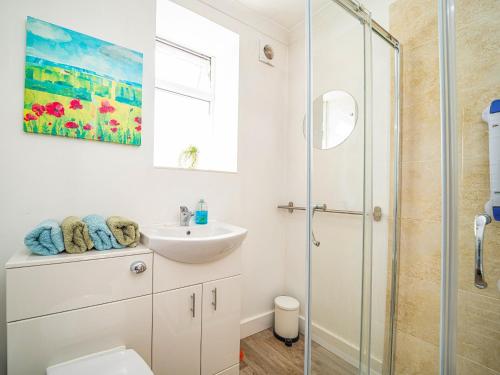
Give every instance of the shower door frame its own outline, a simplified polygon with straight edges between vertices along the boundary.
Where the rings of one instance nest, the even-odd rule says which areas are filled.
[[[371,41],[372,31],[394,48],[394,99],[393,103],[394,111],[393,145],[394,151],[392,163],[393,181],[392,187],[393,191],[393,230],[391,234],[392,245],[391,254],[391,284],[387,350],[384,360],[385,373],[389,375],[393,374],[395,346],[398,259],[399,255],[400,219],[400,109],[401,102],[400,97],[401,47],[399,41],[379,24],[371,18],[370,12],[359,3],[352,0],[332,0],[361,22],[364,28],[365,112],[365,139],[364,216],[364,231],[368,223],[370,241],[366,241],[367,233],[363,232],[362,296],[359,374],[371,374],[371,326],[372,258],[371,227],[372,215],[371,186],[366,190],[366,168],[367,158],[366,151],[371,158],[372,143],[366,150],[366,123],[369,127],[369,134],[371,138],[372,116],[372,96],[367,94],[366,80],[368,75],[369,83],[368,90],[371,90],[371,60],[372,56]],[[312,366],[311,360],[312,350],[311,282],[312,230],[313,211],[312,194],[313,138],[312,115],[312,12],[311,0],[306,0],[305,5],[306,86],[306,155],[307,159],[306,184],[306,273],[304,375],[310,375]],[[369,201],[365,198],[367,190],[370,195]],[[370,56],[366,54],[367,42],[369,50]],[[368,172],[371,178],[372,168]],[[368,34],[366,27],[370,29]]]
[[[440,339],[439,348],[440,359],[439,366],[441,375],[454,375],[456,371],[456,344],[457,310],[458,246],[458,211],[457,213],[459,190],[458,178],[459,170],[459,160],[456,111],[457,107],[456,87],[455,0],[438,0],[438,22],[439,56],[441,141],[442,224],[441,245]]]

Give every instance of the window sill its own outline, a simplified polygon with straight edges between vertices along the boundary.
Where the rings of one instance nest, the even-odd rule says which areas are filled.
[[[156,169],[163,169],[180,171],[193,172],[208,172],[224,174],[230,174],[235,175],[239,173],[238,170],[234,171],[223,170],[207,169],[190,168],[174,167],[162,166],[154,165],[153,167]]]

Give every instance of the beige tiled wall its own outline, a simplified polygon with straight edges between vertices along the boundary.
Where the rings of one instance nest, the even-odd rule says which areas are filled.
[[[439,60],[437,26],[437,0],[399,0],[391,5],[391,32],[402,42],[402,153],[401,234],[395,370],[397,374],[437,374],[439,361],[438,350],[439,330],[441,203],[439,85]],[[460,195],[460,234],[458,337],[457,344],[458,357],[457,366],[460,374],[500,374],[500,293],[495,284],[500,278],[500,224],[495,223],[487,227],[485,247],[485,271],[491,286],[484,290],[476,289],[473,284],[473,258],[474,252],[473,221],[474,215],[482,212],[489,193],[487,127],[481,120],[481,112],[494,97],[500,98],[500,25],[498,18],[500,12],[500,0],[458,0],[456,4],[457,14],[457,64],[461,160]]]
[[[500,13],[500,0],[458,0],[456,5],[457,13],[457,87],[461,141],[460,217],[459,298],[457,351],[460,356],[459,369],[462,374],[500,374],[500,292],[496,284],[500,279],[500,223],[494,222],[487,227],[485,237],[485,275],[489,285],[486,289],[480,290],[473,286],[474,237],[472,224],[475,215],[484,211],[484,204],[489,198],[488,126],[481,120],[481,113],[494,98],[500,99],[500,21],[498,17]]]

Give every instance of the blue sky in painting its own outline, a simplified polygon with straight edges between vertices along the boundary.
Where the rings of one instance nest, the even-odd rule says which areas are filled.
[[[142,84],[142,53],[119,46],[34,18],[27,17],[27,34],[26,55],[45,59],[60,64],[69,65],[89,70],[93,72],[111,77],[116,80],[132,82]]]

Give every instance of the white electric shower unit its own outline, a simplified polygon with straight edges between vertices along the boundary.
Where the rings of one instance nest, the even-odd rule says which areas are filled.
[[[483,111],[482,118],[488,124],[489,140],[489,154],[490,176],[490,200],[486,203],[485,208],[487,214],[496,221],[500,221],[500,100],[495,100]]]

